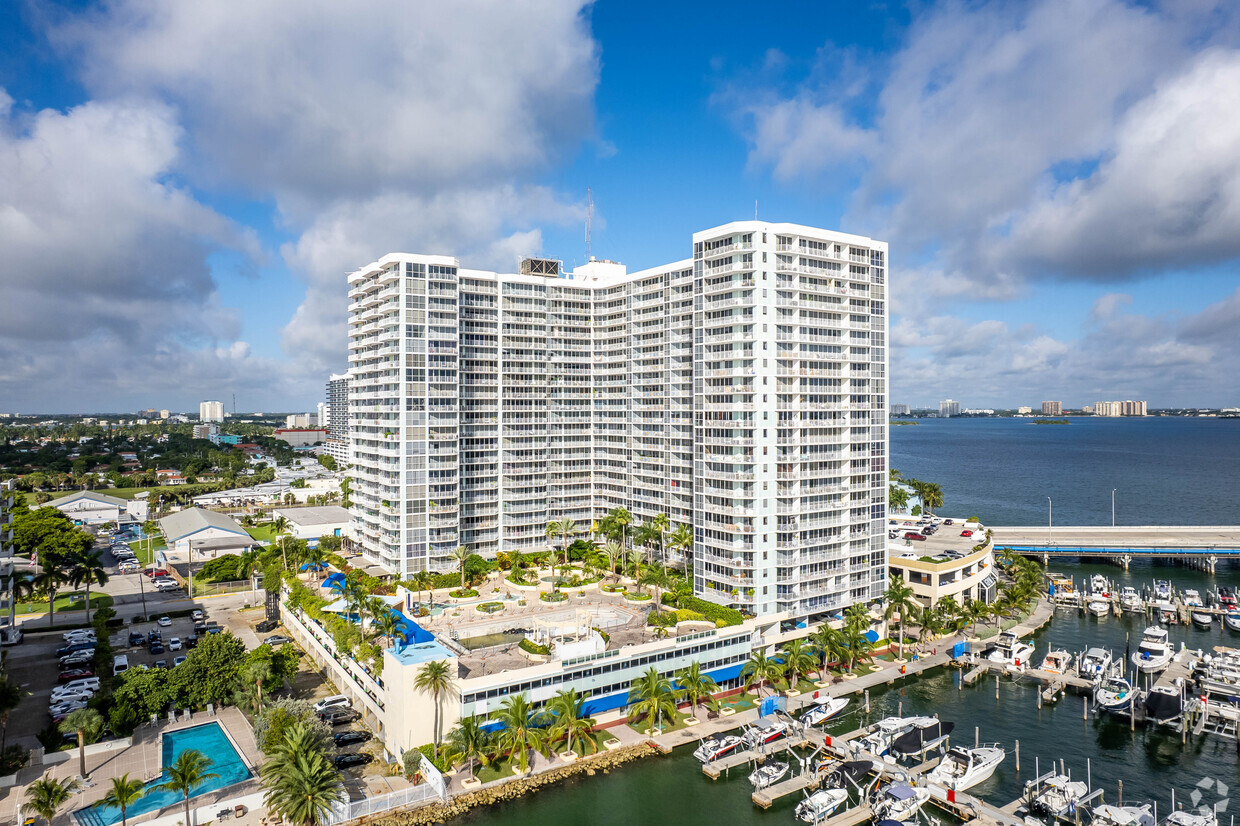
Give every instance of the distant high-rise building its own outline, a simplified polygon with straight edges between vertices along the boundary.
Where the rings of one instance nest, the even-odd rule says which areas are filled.
[[[890,412],[892,416],[907,416],[911,413],[910,405],[906,404],[892,404]]]
[[[1092,415],[1096,412],[1093,405],[1084,405],[1082,408],[1082,413],[1086,415]]]
[[[307,413],[291,414],[286,416],[286,428],[295,429],[304,429],[316,427],[315,414]]]
[[[224,411],[222,401],[202,401],[199,407],[199,420],[202,422],[222,422],[224,418]]]
[[[348,429],[349,425],[348,410],[349,400],[348,379],[346,375],[333,374],[329,378],[326,388],[327,392],[326,411],[327,420],[326,425],[329,433],[326,444],[327,452],[341,465],[348,463]]]
[[[167,420],[171,415],[169,410],[165,409],[161,409],[159,413],[159,418],[163,420]]]
[[[957,401],[949,399],[939,402],[939,417],[951,417],[960,415],[961,411],[961,404]]]
[[[193,438],[198,439],[210,439],[214,436],[218,435],[220,431],[219,425],[214,423],[198,424],[193,427],[192,434]]]
[[[1041,414],[1047,416],[1061,416],[1063,411],[1062,402],[1058,401],[1043,401],[1041,404]]]
[[[1147,416],[1147,405],[1145,401],[1133,400],[1125,400],[1123,401],[1099,401],[1094,406],[1094,415],[1105,417],[1138,416]]]
[[[327,406],[325,402],[318,402],[316,409],[316,418],[315,425],[322,429],[327,429],[329,425],[329,414]]]
[[[1021,406],[1017,408],[1017,415],[1027,415],[1032,413],[1032,408],[1029,406]]]

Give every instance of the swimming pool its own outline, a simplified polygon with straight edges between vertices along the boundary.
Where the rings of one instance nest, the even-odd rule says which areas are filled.
[[[162,734],[162,767],[170,766],[183,751],[193,749],[202,752],[214,762],[207,770],[219,776],[208,780],[192,792],[191,798],[238,783],[250,777],[251,773],[218,722],[214,722]],[[166,790],[150,790],[169,779],[166,770],[159,778],[146,785],[148,792],[126,810],[129,818],[183,802],[178,792]],[[111,826],[121,821],[121,813],[119,808],[98,804],[74,812],[76,820],[83,826]]]

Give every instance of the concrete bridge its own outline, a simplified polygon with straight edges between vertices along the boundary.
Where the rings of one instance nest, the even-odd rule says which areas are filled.
[[[1041,556],[1046,563],[1052,558],[1077,557],[1093,557],[1111,559],[1126,568],[1133,559],[1150,558],[1180,560],[1213,573],[1219,559],[1240,559],[1240,526],[1040,526],[991,527],[995,549],[1009,548],[1024,555]]]

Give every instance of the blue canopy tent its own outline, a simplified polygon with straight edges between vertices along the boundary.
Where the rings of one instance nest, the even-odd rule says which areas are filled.
[[[345,584],[345,574],[338,572],[328,575],[321,584],[322,587],[341,592],[343,592]]]
[[[878,641],[879,637],[878,633],[873,630],[869,630],[863,635],[866,640],[871,643],[875,643]]]
[[[329,567],[328,564],[320,562],[308,562],[300,565],[299,570],[303,572],[310,570],[311,571],[320,571],[325,570]]]

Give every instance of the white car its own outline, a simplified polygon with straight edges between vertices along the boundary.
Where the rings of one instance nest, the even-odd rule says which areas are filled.
[[[49,705],[49,716],[56,717],[77,710],[87,708],[87,701],[83,699],[71,699]]]
[[[339,707],[346,707],[351,706],[351,701],[346,695],[334,695],[323,699],[316,703],[314,710],[317,714],[321,713],[328,709]]]
[[[85,689],[83,690],[98,691],[101,685],[101,680],[97,677],[84,677],[66,683],[52,690],[54,695],[57,690],[73,689],[76,690]]]
[[[176,580],[170,577],[163,576],[152,579],[152,583],[156,586],[165,585],[175,585],[177,584]]]
[[[95,631],[90,629],[75,629],[64,633],[61,638],[67,642],[74,642],[93,641],[96,637]]]
[[[201,622],[204,618],[204,613],[200,610],[193,610],[191,613],[191,619],[195,622]]]
[[[157,619],[157,624],[161,627],[169,627],[173,624],[171,620],[167,615],[161,616]]]
[[[138,571],[140,566],[135,562],[125,562],[118,565],[117,571],[121,573],[134,573]]]
[[[169,651],[177,651],[182,649],[183,645],[179,637],[170,637],[167,647]]]
[[[93,697],[95,692],[85,689],[66,691],[59,689],[52,691],[49,703],[57,704],[80,701],[84,703],[88,701]]]

